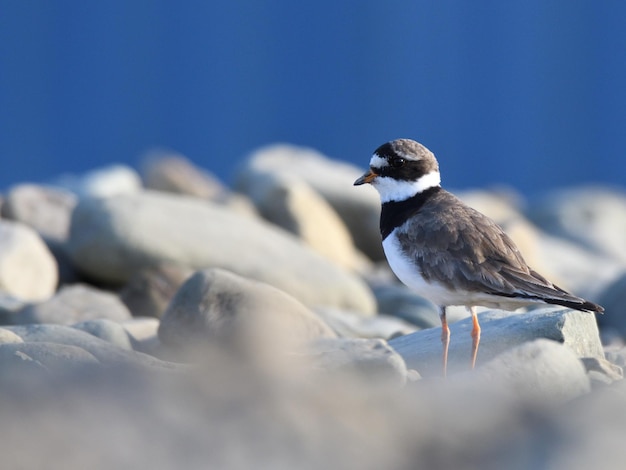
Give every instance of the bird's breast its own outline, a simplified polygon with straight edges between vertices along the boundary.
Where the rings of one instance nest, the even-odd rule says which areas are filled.
[[[425,280],[415,259],[410,253],[410,249],[403,249],[397,235],[397,228],[383,240],[383,247],[388,263],[392,270],[399,280],[420,295],[436,303],[440,300],[440,296],[449,290],[435,283],[430,283]]]

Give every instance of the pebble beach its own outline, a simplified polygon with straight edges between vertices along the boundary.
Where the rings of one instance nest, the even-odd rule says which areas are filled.
[[[0,445],[5,469],[283,469],[554,469],[625,468],[626,452],[626,386],[622,369],[626,362],[626,190],[600,186],[573,187],[525,197],[505,188],[450,191],[500,224],[518,246],[531,267],[570,292],[605,306],[603,316],[548,305],[512,312],[479,308],[482,334],[476,369],[469,370],[471,318],[464,308],[449,308],[451,335],[448,378],[441,378],[441,331],[436,307],[398,282],[385,261],[378,229],[380,202],[374,189],[351,186],[365,169],[331,159],[314,150],[279,143],[253,152],[237,169],[229,185],[181,155],[158,151],[146,155],[138,169],[118,164],[43,184],[17,182],[0,194]]]

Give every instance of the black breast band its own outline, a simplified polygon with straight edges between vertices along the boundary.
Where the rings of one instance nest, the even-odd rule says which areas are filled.
[[[417,213],[427,200],[442,189],[439,185],[427,189],[406,200],[400,201],[392,201],[382,204],[380,223],[380,229],[383,240],[397,227],[402,225],[410,217]]]

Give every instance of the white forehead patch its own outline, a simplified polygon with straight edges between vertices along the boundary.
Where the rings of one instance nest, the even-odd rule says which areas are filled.
[[[381,168],[389,166],[387,159],[383,158],[376,154],[373,154],[370,161],[370,167],[377,168]]]
[[[436,170],[425,175],[414,181],[399,180],[389,177],[384,177],[378,176],[372,181],[372,185],[378,190],[380,197],[382,203],[396,201],[402,201],[410,198],[430,188],[435,187],[440,185],[440,173]]]

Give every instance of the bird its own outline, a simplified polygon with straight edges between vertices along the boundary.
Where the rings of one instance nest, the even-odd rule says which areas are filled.
[[[423,145],[411,139],[397,139],[383,144],[374,151],[369,163],[369,170],[355,181],[354,186],[370,184],[378,191],[381,203],[380,228],[384,253],[391,269],[402,283],[438,306],[442,330],[441,337],[443,348],[443,376],[447,374],[448,353],[450,333],[445,310],[450,306],[465,306],[472,317],[472,343],[470,367],[475,368],[481,332],[476,310],[477,306],[513,310],[533,304],[554,304],[581,311],[603,313],[603,307],[569,293],[529,267],[516,245],[500,226],[487,216],[467,205],[454,195],[442,188],[438,162],[433,153]]]

